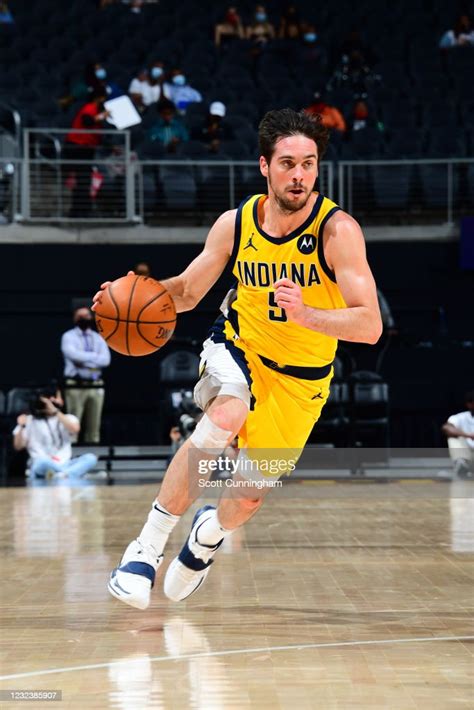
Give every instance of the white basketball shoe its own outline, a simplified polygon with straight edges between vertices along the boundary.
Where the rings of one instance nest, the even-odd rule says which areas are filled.
[[[199,529],[205,521],[209,519],[215,509],[213,506],[205,506],[196,512],[193,520],[190,534],[179,555],[171,563],[166,573],[164,581],[164,594],[173,601],[182,601],[195,592],[206,579],[213,561],[212,557],[221,545],[223,540],[212,546],[205,545],[198,542],[198,535]]]
[[[154,547],[150,544],[144,545],[137,539],[130,543],[125,552],[118,567],[112,571],[108,585],[109,592],[117,599],[136,608],[143,610],[149,607],[151,591],[153,587],[157,570],[163,560],[163,555],[157,555]]]

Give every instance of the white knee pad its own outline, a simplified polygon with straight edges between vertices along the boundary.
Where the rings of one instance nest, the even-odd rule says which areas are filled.
[[[198,423],[194,431],[190,437],[190,441],[199,449],[207,453],[215,453],[220,454],[225,448],[229,440],[232,435],[232,431],[223,429],[213,423],[209,416],[205,413]]]

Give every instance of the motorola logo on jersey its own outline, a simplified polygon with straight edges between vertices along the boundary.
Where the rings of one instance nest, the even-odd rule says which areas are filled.
[[[300,252],[301,253],[306,255],[310,254],[314,252],[316,248],[316,236],[312,234],[304,234],[297,240],[297,247]]]

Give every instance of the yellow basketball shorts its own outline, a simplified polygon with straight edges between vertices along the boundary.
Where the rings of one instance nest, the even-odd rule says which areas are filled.
[[[246,450],[248,457],[266,458],[270,456],[296,462],[300,455],[329,395],[329,387],[333,372],[332,367],[328,375],[318,380],[309,380],[283,374],[264,364],[259,356],[246,348],[240,339],[219,338],[220,343],[211,338],[205,341],[201,355],[201,376],[193,394],[197,403],[204,411],[209,401],[219,395],[229,395],[239,397],[249,406],[249,414],[239,433],[239,448]],[[291,472],[292,466],[279,473]]]

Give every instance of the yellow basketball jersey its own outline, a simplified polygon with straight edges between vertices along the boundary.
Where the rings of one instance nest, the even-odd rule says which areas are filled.
[[[279,279],[286,277],[299,284],[302,289],[304,303],[309,306],[324,309],[334,309],[346,307],[334,274],[325,261],[323,250],[323,229],[330,216],[340,208],[328,198],[318,195],[311,213],[304,223],[291,234],[278,238],[265,234],[258,221],[259,206],[268,196],[255,194],[246,199],[237,210],[232,272],[238,280],[235,299],[227,306],[227,323],[222,323],[225,336],[232,337],[229,324],[248,349],[280,364],[311,367],[323,366],[333,361],[337,345],[337,339],[308,329],[287,320],[285,312],[275,304],[273,283]]]

